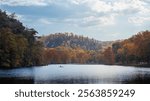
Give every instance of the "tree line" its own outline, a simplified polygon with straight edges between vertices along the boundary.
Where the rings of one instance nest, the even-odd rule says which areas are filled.
[[[93,51],[85,50],[79,47],[73,49],[73,48],[66,47],[62,46],[57,46],[59,47],[51,48],[45,48],[42,57],[43,55],[43,61],[44,59],[43,63],[46,64],[108,64],[110,65],[114,63],[114,55],[110,47],[106,49],[107,50],[103,52],[101,51]]]
[[[66,44],[68,45],[61,44],[60,46],[54,47],[56,45],[53,45],[52,42],[57,42],[58,41],[54,41],[51,42],[51,39],[53,39],[55,36],[55,39],[60,37],[61,39],[61,36],[65,36],[65,34],[52,34],[53,38],[52,37],[48,38],[47,42],[50,42],[51,44],[53,47],[49,46],[45,48],[47,59],[45,59],[50,61],[47,63],[72,63],[91,64],[106,64],[111,65],[116,64],[123,65],[148,66],[150,65],[150,31],[146,30],[147,31],[142,31],[138,33],[130,38],[124,40],[116,41],[112,42],[104,47],[99,48],[99,50],[95,49],[91,50],[89,48],[89,50],[82,47],[80,47],[80,44],[73,47],[71,47],[71,44]],[[79,38],[78,41],[79,43],[79,40],[83,40],[85,38],[83,37],[81,38]],[[102,43],[101,46],[103,45]]]

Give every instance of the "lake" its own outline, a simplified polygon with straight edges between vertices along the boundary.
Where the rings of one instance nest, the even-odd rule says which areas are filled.
[[[7,84],[150,84],[150,68],[135,67],[127,66],[118,66],[98,65],[83,65],[63,64],[59,64],[57,65],[51,65],[38,67],[26,68],[21,68],[5,70],[0,70],[0,83]]]

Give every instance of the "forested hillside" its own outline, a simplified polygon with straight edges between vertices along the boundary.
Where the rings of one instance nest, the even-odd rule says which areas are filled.
[[[41,44],[37,42],[36,41],[34,36],[37,32],[33,29],[31,27],[31,29],[24,27],[22,23],[19,21],[15,19],[15,14],[7,15],[6,12],[4,12],[0,10],[0,68],[6,67],[4,68],[20,67],[29,66],[40,65],[41,63],[40,57],[41,51]]]
[[[140,65],[144,66],[145,65],[149,66],[150,64],[150,31],[146,30],[148,31],[143,31],[138,33],[130,38],[120,42],[115,43],[112,45],[114,54],[115,54],[115,62],[119,64],[134,65]]]
[[[37,40],[43,43],[45,47],[44,55],[45,61],[43,61],[47,64],[59,64],[57,63],[66,64],[70,63],[85,64],[97,64],[101,63],[112,64],[113,62],[113,60],[112,59],[108,59],[108,61],[105,60],[110,57],[111,56],[105,56],[107,55],[102,53],[106,48],[111,47],[114,42],[112,41],[106,41],[104,42],[93,39],[91,39],[87,37],[76,35],[72,33],[54,33],[56,34],[51,34],[47,36],[39,37],[38,36]],[[111,55],[110,51],[108,51],[108,55]],[[106,58],[104,57],[108,57]]]
[[[45,47],[50,48],[52,48],[60,46],[68,47],[73,48],[73,49],[78,47],[83,49],[86,50],[100,50],[104,49],[104,48],[112,45],[113,41],[100,41],[86,37],[77,35],[72,33],[67,33],[68,32],[64,33],[59,33],[51,34],[47,36],[42,37],[38,40],[40,40],[44,43]]]

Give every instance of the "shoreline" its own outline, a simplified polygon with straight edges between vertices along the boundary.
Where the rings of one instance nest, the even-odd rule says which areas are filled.
[[[130,66],[140,68],[140,67],[145,68],[150,68],[150,64],[117,64],[117,63],[112,65],[111,63],[111,65],[107,64],[79,64],[75,63],[77,64],[73,63],[68,64],[70,63],[66,64],[53,64],[39,65],[28,66],[20,67],[8,67],[10,68],[6,67],[1,67],[0,69],[3,70],[17,69],[22,68],[28,68],[39,67],[51,65],[100,65],[113,66],[125,66],[123,67]]]
[[[146,68],[150,68],[150,64],[115,64],[113,65],[122,66],[131,66],[139,68],[142,67]]]

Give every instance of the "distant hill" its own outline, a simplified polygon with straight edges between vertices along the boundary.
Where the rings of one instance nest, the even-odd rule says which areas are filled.
[[[85,37],[80,35],[76,35],[72,33],[54,33],[56,34],[51,34],[47,36],[40,37],[37,39],[43,42],[45,47],[52,48],[60,46],[63,46],[73,48],[79,47],[85,50],[101,50],[107,47],[112,45],[113,41],[99,41],[92,38]]]

